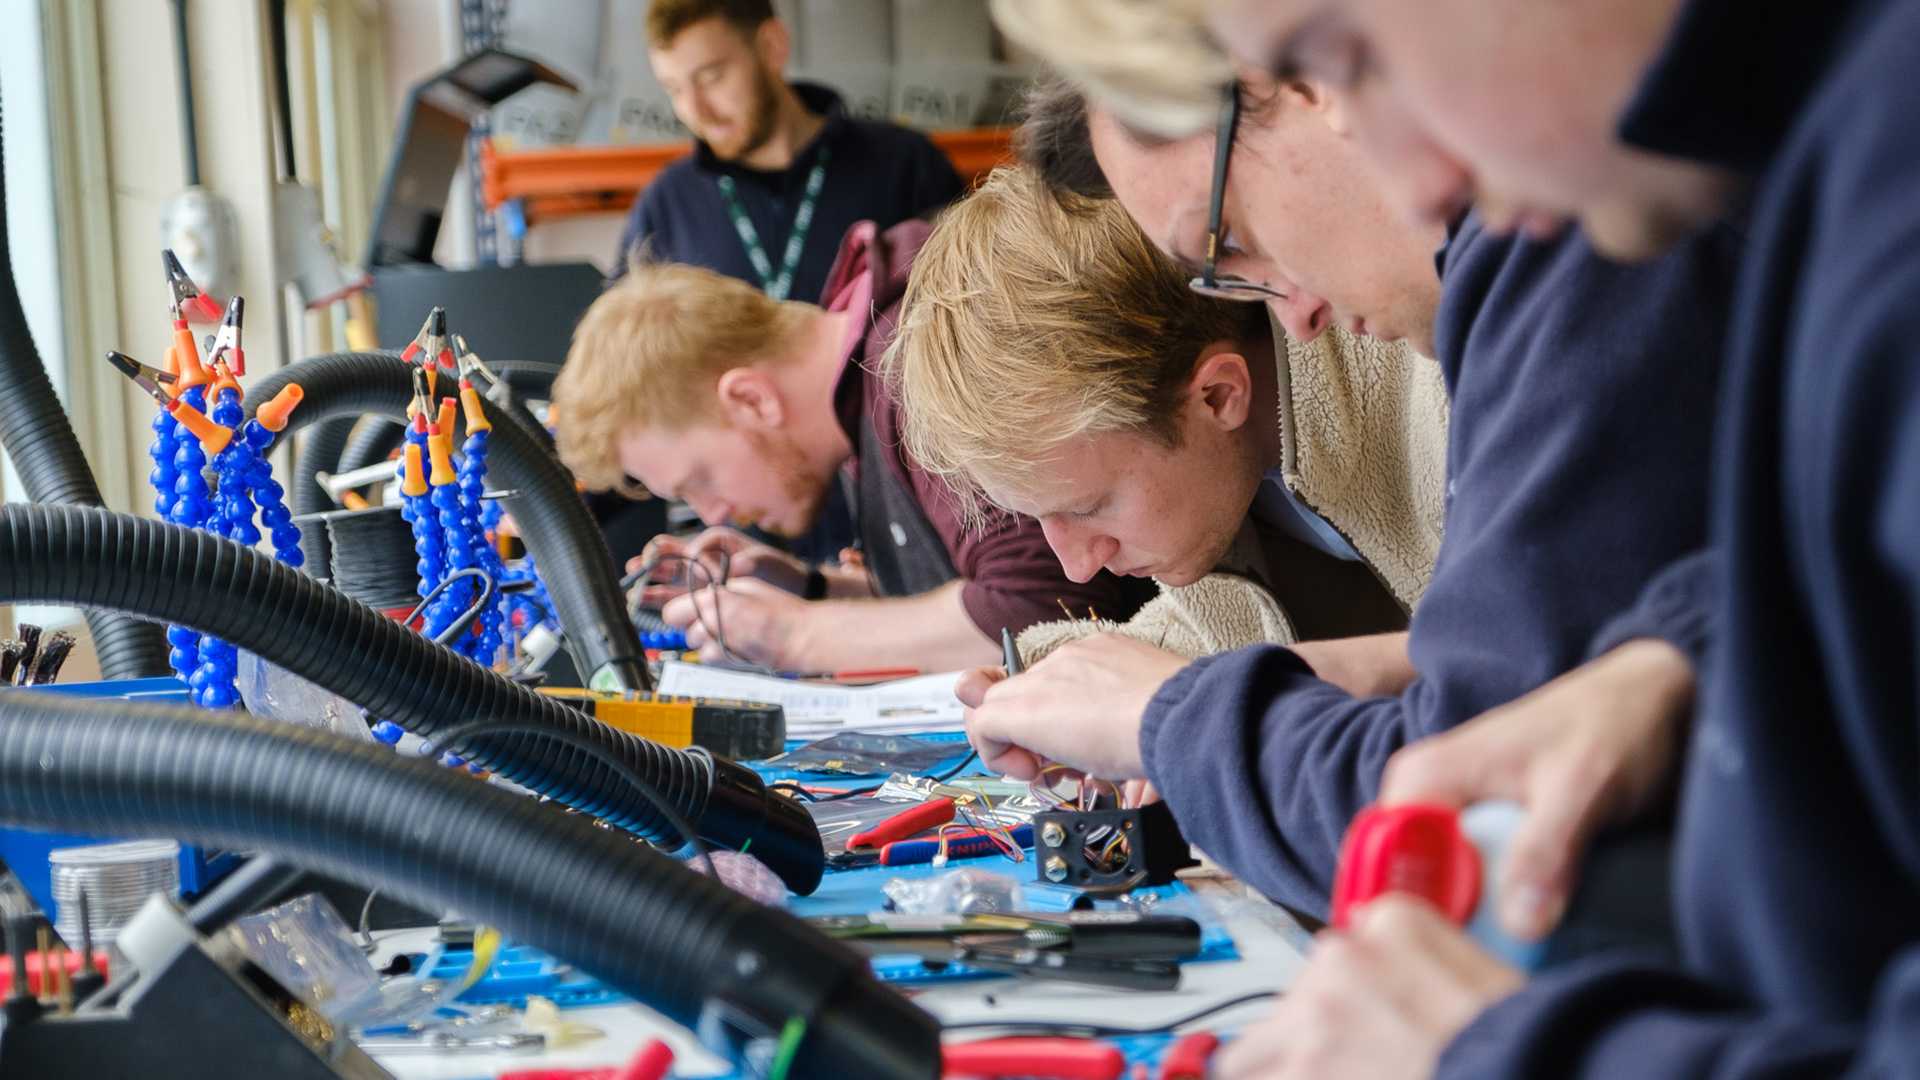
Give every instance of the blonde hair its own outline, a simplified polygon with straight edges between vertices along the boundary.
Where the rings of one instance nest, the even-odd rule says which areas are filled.
[[[1040,57],[1128,126],[1164,138],[1182,138],[1211,127],[1219,114],[1221,89],[1235,78],[1231,60],[1213,39],[1204,22],[1205,12],[1218,0],[991,0],[992,19],[1009,39]]]
[[[985,484],[1007,491],[1030,492],[1046,458],[1076,437],[1111,432],[1135,433],[1177,446],[1180,413],[1196,359],[1213,342],[1264,340],[1269,332],[1264,306],[1202,298],[1188,288],[1186,274],[1158,250],[1115,201],[1052,192],[1031,169],[1002,166],[968,197],[944,212],[913,264],[898,326],[881,368],[901,409],[903,445],[916,462],[948,483],[968,521],[984,520]]]
[[[560,458],[590,490],[616,489],[635,495],[644,494],[618,463],[617,436],[630,429],[682,430],[720,416],[714,389],[721,375],[730,369],[785,358],[810,308],[805,304],[774,300],[744,282],[701,268],[671,263],[635,261],[628,273],[593,302],[576,327],[564,367],[552,387],[552,415]]]

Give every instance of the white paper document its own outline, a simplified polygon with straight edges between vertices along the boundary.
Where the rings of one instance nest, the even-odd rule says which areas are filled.
[[[666,694],[736,699],[784,706],[788,738],[811,740],[847,730],[904,734],[960,730],[964,727],[963,708],[953,692],[961,672],[941,673],[864,686],[845,686],[788,679],[669,660],[663,665],[657,691]]]

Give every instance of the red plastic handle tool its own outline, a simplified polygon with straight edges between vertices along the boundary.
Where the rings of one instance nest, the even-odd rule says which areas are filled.
[[[875,847],[914,836],[924,831],[951,822],[955,816],[956,808],[953,799],[942,797],[929,800],[888,818],[872,828],[853,835],[847,842],[848,850]]]
[[[1344,838],[1333,890],[1332,921],[1335,929],[1346,929],[1353,912],[1388,891],[1409,893],[1427,900],[1456,925],[1465,925],[1478,902],[1481,873],[1479,853],[1461,831],[1458,812],[1446,806],[1411,804],[1388,807],[1370,807],[1356,816]]]
[[[1158,1080],[1205,1080],[1211,1058],[1221,1043],[1214,1033],[1201,1031],[1184,1036],[1171,1046],[1161,1061]]]
[[[943,1047],[943,1072],[948,1079],[997,1080],[1014,1077],[1053,1080],[1118,1080],[1126,1068],[1125,1057],[1117,1046],[1096,1040],[1044,1037],[1012,1037],[949,1045]]]
[[[516,1070],[500,1074],[495,1080],[663,1080],[674,1061],[674,1052],[664,1040],[654,1039],[642,1046],[624,1066],[585,1068],[557,1068]]]

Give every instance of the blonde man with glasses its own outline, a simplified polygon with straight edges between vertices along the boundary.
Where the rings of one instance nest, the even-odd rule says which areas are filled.
[[[1286,643],[1401,631],[1426,585],[1440,540],[1447,408],[1438,369],[1404,347],[1334,331],[1304,343],[1279,332],[1265,306],[1196,295],[1184,271],[1158,251],[1116,202],[1054,193],[1030,168],[997,169],[978,190],[944,214],[918,257],[884,373],[901,407],[908,457],[945,479],[974,518],[995,507],[1036,519],[1069,578],[1083,581],[1101,570],[1157,580],[1165,592],[1120,631],[1181,655],[1198,656],[1260,641]],[[1028,663],[1066,640],[1113,623],[1076,622],[1033,627],[1019,642]]]
[[[1182,138],[1146,138],[1071,92],[1041,93],[1023,135],[1023,152],[1058,182],[1092,195],[1110,191],[1164,250],[1195,267],[1203,288],[1267,286],[1292,337],[1312,336],[1357,317],[1368,332],[1421,342],[1439,364],[1451,396],[1445,529],[1432,580],[1395,655],[1367,641],[1321,643],[1326,655],[1263,645],[1190,662],[1134,641],[1102,637],[1064,647],[1013,680],[985,668],[961,683],[971,737],[990,767],[1026,776],[1048,760],[1113,780],[1151,779],[1195,842],[1251,884],[1296,908],[1325,910],[1341,839],[1351,818],[1377,795],[1388,757],[1405,744],[1450,729],[1577,666],[1600,628],[1669,563],[1704,542],[1707,463],[1721,339],[1739,249],[1730,234],[1717,232],[1643,268],[1609,264],[1574,234],[1542,242],[1490,235],[1469,212],[1444,229],[1410,224],[1393,212],[1389,185],[1346,135],[1347,102],[1326,84],[1249,77],[1215,90],[1208,128]],[[1389,695],[1354,695],[1345,670],[1397,663],[1407,676]]]

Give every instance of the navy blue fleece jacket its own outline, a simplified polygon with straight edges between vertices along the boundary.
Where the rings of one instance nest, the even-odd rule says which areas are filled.
[[[1736,302],[1713,504],[1712,634],[1682,787],[1674,898],[1685,968],[1671,970],[1624,960],[1598,961],[1540,979],[1478,1020],[1447,1051],[1442,1076],[1512,1075],[1673,1077],[1920,1076],[1920,625],[1920,188],[1920,5],[1892,0],[1756,5],[1735,0],[1692,0],[1625,120],[1625,136],[1648,148],[1754,173],[1749,252]]]
[[[1375,797],[1386,759],[1401,746],[1503,704],[1578,664],[1605,619],[1630,605],[1656,571],[1703,544],[1712,404],[1738,245],[1731,231],[1717,231],[1650,265],[1625,269],[1598,258],[1578,234],[1547,243],[1490,235],[1470,216],[1451,238],[1441,258],[1442,292],[1435,347],[1452,397],[1445,535],[1429,589],[1411,620],[1409,651],[1420,677],[1400,696],[1357,699],[1321,680],[1289,649],[1254,647],[1198,661],[1165,684],[1147,709],[1140,742],[1146,769],[1191,840],[1255,887],[1296,908],[1324,912],[1341,836],[1353,815]]]
[[[736,195],[770,259],[777,265],[784,253],[806,181],[823,147],[831,150],[823,186],[788,297],[811,302],[823,294],[843,236],[857,221],[872,220],[882,231],[899,222],[937,212],[965,190],[949,159],[923,134],[901,126],[849,117],[840,96],[824,86],[796,81],[792,86],[807,108],[827,118],[820,132],[783,171],[760,170],[717,159],[703,142],[696,141],[693,154],[665,168],[642,193],[627,220],[611,277],[624,275],[629,256],[641,249],[651,258],[699,266],[758,285],[762,283],[728,214],[718,181],[723,176],[734,177]]]

